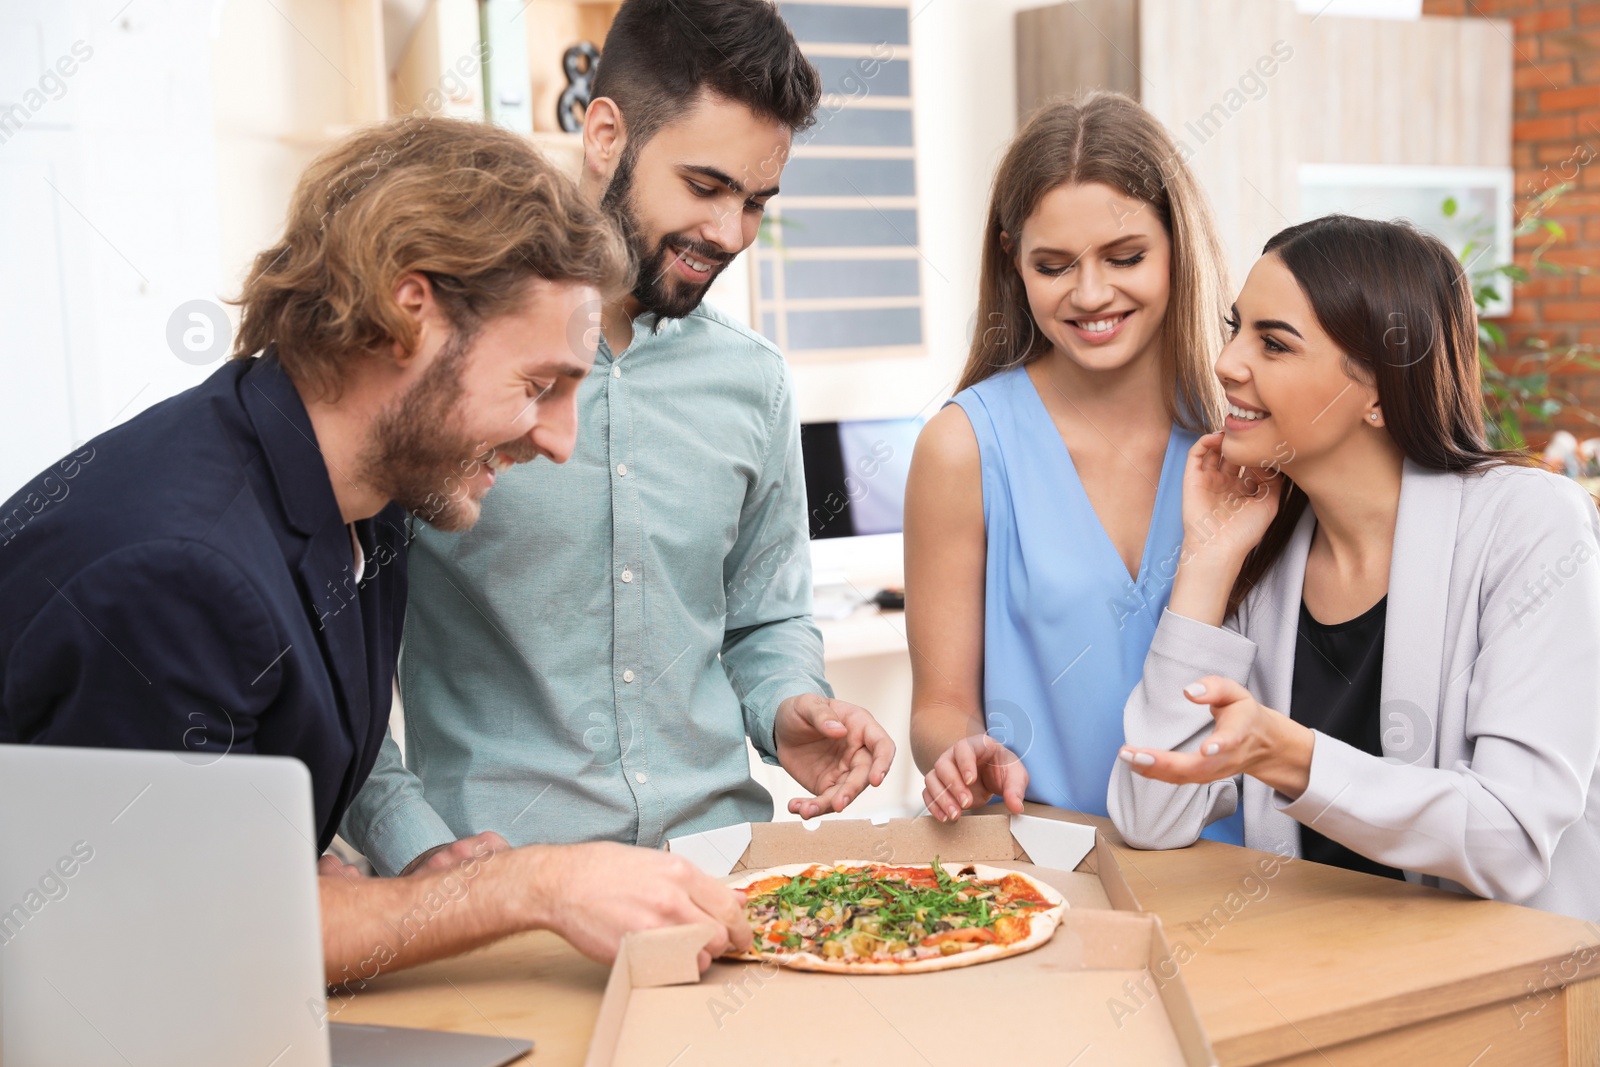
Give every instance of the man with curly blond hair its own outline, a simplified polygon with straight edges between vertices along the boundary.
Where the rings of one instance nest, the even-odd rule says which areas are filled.
[[[482,124],[433,119],[399,121],[362,130],[315,161],[295,190],[283,239],[257,257],[243,290],[236,357],[200,384],[94,439],[72,456],[72,498],[37,515],[0,550],[0,742],[294,756],[310,769],[319,850],[326,850],[385,738],[407,589],[407,514],[441,529],[464,530],[476,521],[484,494],[510,466],[543,457],[560,465],[574,450],[577,390],[593,363],[595,342],[584,310],[631,278],[631,258],[614,224],[521,138]],[[498,840],[467,841],[412,879],[367,879],[325,858],[320,883],[326,974],[334,984],[366,979],[374,959],[387,970],[464,950],[521,929],[551,928],[597,959],[609,959],[627,930],[708,919],[715,925],[701,959],[750,938],[735,896],[675,856],[608,843],[495,851]],[[421,909],[463,865],[472,864],[473,890],[436,915]],[[54,478],[51,467],[6,505],[6,513]]]

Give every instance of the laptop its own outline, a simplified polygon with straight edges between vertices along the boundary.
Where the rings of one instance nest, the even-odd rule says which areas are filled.
[[[326,1023],[310,777],[300,761],[276,757],[0,745],[0,1062],[9,1067],[124,1067],[145,1062],[177,1067],[252,1064],[275,1067],[501,1067],[533,1047],[527,1040]]]

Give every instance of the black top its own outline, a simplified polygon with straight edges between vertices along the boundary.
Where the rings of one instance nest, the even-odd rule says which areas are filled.
[[[354,582],[352,545],[304,404],[274,355],[224,363],[205,381],[91,440],[31,481],[0,507],[0,742],[186,751],[190,763],[212,762],[234,752],[298,757],[310,771],[320,847],[328,846],[344,811],[371,770],[386,728],[407,589],[404,514],[396,505],[354,525],[367,561],[362,582]]]
[[[1295,721],[1370,754],[1382,757],[1380,707],[1387,596],[1354,620],[1328,625],[1319,622],[1301,605],[1292,682],[1291,716]],[[1371,860],[1301,824],[1301,858],[1366,873],[1401,879],[1402,871]]]

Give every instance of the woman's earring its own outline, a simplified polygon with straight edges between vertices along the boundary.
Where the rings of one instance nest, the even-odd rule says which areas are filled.
[[[1378,420],[1379,416],[1377,412],[1369,413],[1369,419],[1375,422]]]

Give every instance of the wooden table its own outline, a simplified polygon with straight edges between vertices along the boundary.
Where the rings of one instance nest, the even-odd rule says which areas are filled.
[[[1221,1064],[1288,1067],[1447,1064],[1463,1067],[1600,1064],[1600,925],[1435,890],[1203,840],[1188,849],[1155,853],[1116,847],[1114,852],[1142,908],[1159,915]],[[378,978],[346,1002],[330,1001],[331,1019],[519,1036],[537,1042],[531,1064],[563,1065],[583,1062],[608,969],[581,957],[552,934],[532,932],[448,961]],[[1092,822],[1118,844],[1108,822],[1029,805],[1030,814]]]

